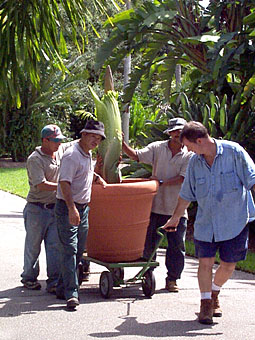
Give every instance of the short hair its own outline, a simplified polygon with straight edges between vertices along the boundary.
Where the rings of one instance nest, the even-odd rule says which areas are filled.
[[[182,142],[185,137],[188,141],[195,143],[198,138],[206,138],[209,136],[207,128],[202,124],[200,122],[194,121],[189,121],[184,127],[180,135],[180,141]]]

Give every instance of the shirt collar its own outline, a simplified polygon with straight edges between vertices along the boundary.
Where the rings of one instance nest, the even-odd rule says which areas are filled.
[[[214,141],[216,145],[216,155],[222,154],[223,152],[223,148],[221,140],[218,140],[213,138]]]
[[[53,159],[50,155],[47,154],[42,151],[42,147],[41,146],[37,146],[35,149],[36,153],[37,152],[42,156],[43,156]]]
[[[85,153],[84,151],[79,144],[80,143],[76,143],[75,146],[81,154],[85,157],[90,158],[91,156],[91,151],[89,151],[89,154]]]
[[[216,158],[219,154],[220,156],[223,152],[223,148],[221,140],[219,140],[212,138],[214,142],[216,145]],[[204,156],[202,153],[201,155],[197,155],[198,157],[201,161],[204,160]]]
[[[177,155],[187,153],[188,151],[187,147],[184,145],[183,145],[181,149],[177,154]],[[169,140],[165,141],[168,143],[165,143],[165,147],[170,151],[171,151],[168,145]]]

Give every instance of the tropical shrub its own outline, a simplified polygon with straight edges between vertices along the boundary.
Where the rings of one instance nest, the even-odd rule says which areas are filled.
[[[255,92],[255,6],[254,1],[246,0],[234,1],[222,1],[218,0],[210,1],[208,9],[203,9],[196,0],[168,0],[164,1],[145,1],[140,7],[117,14],[112,20],[115,27],[108,39],[101,47],[97,55],[97,68],[106,61],[112,65],[113,70],[117,70],[120,63],[126,55],[141,55],[140,63],[133,68],[129,84],[125,89],[124,101],[129,102],[139,84],[146,92],[152,85],[161,86],[164,92],[165,100],[175,112],[174,114],[180,114],[188,120],[195,119],[204,123],[213,137],[224,138],[240,142],[254,158]],[[182,66],[182,84],[177,93],[173,93],[172,82],[174,77],[176,64]],[[176,108],[176,100],[179,103]]]

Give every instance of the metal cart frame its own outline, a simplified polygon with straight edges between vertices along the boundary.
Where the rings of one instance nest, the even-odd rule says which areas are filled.
[[[114,287],[123,287],[132,285],[137,284],[141,284],[143,292],[145,296],[150,298],[155,292],[155,276],[152,270],[158,266],[159,266],[159,262],[152,260],[164,237],[163,229],[161,227],[157,229],[157,234],[159,235],[159,239],[148,261],[141,259],[135,261],[129,262],[124,262],[112,263],[101,261],[91,257],[85,255],[82,260],[92,262],[105,267],[109,270],[101,273],[99,284],[99,288],[101,296],[106,299],[112,295]],[[124,281],[124,268],[128,267],[141,267],[141,270],[133,277]],[[83,278],[84,266],[82,262],[78,265],[78,279],[80,286],[83,280],[82,276]]]

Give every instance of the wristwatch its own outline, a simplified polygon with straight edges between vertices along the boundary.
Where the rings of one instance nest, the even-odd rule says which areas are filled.
[[[165,182],[163,180],[159,180],[159,184],[160,186]]]

